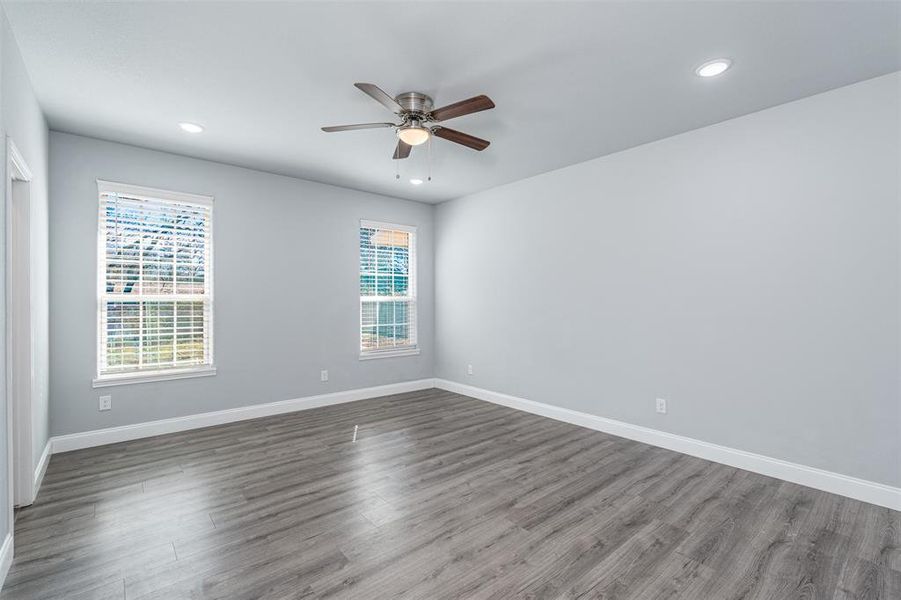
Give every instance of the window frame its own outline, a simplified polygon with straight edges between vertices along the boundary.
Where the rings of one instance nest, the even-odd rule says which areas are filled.
[[[408,225],[361,219],[358,226],[356,238],[357,252],[357,271],[358,319],[357,336],[358,340],[359,360],[365,360],[416,355],[420,354],[418,339],[419,330],[418,325],[419,316],[418,305],[418,242],[417,227]],[[414,336],[413,344],[399,348],[394,348],[379,350],[363,350],[363,303],[373,296],[363,296],[360,292],[360,277],[362,273],[360,266],[360,229],[369,228],[407,232],[410,236],[410,250],[408,272],[408,296],[394,296],[394,298],[406,298],[413,304],[413,318],[411,322]]]
[[[96,353],[95,376],[92,382],[94,388],[133,383],[140,383],[216,375],[214,348],[214,245],[213,214],[214,200],[212,196],[154,188],[97,179],[97,224],[96,341]],[[102,325],[103,298],[106,294],[106,229],[101,227],[100,208],[103,194],[121,194],[140,199],[198,205],[209,209],[209,238],[205,269],[206,286],[209,292],[203,294],[209,304],[209,317],[205,333],[208,341],[209,363],[184,367],[156,368],[116,373],[102,373],[102,356],[105,337]]]

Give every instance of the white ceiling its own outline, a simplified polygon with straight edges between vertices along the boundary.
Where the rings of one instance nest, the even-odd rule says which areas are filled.
[[[449,2],[277,3],[3,3],[51,128],[401,197],[434,202],[474,192],[872,77],[901,69],[900,2],[718,2],[472,3]],[[417,187],[410,185],[408,168],[422,169],[424,161],[404,163],[403,179],[395,182],[394,139],[391,129],[325,134],[318,129],[324,125],[390,120],[391,113],[353,87],[354,82],[373,82],[392,94],[413,90],[431,94],[439,106],[482,93],[491,96],[498,108],[448,122],[449,126],[492,141],[482,154],[440,139],[432,145],[433,182]],[[721,55],[734,59],[734,67],[720,78],[705,80],[693,75],[694,66]],[[192,136],[178,130],[178,121],[195,121],[207,127],[204,134]]]

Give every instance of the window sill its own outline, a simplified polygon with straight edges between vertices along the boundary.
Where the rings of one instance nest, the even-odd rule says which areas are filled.
[[[139,383],[155,382],[216,375],[216,368],[208,366],[185,369],[175,369],[164,371],[160,371],[118,374],[101,376],[93,380],[93,387],[96,388]]]
[[[359,356],[359,360],[368,360],[375,359],[396,357],[416,355],[420,354],[419,348],[406,348],[408,349],[375,351],[362,353]]]

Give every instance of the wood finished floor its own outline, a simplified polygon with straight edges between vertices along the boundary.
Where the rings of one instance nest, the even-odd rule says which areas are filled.
[[[556,598],[653,599],[901,599],[901,513],[442,391],[428,390],[62,454],[53,456],[35,505],[19,511],[15,528],[16,557],[0,599],[144,599],[223,598],[460,599]],[[356,444],[351,441],[354,425],[360,425]]]

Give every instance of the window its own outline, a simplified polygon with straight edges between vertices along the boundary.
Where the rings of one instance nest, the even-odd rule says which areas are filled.
[[[411,354],[418,354],[416,332],[416,261],[415,228],[397,225],[362,221],[360,229],[360,292],[361,358],[370,358]]]
[[[98,368],[94,386],[111,385],[118,383],[214,374],[212,334],[212,198],[99,181],[98,278]]]

